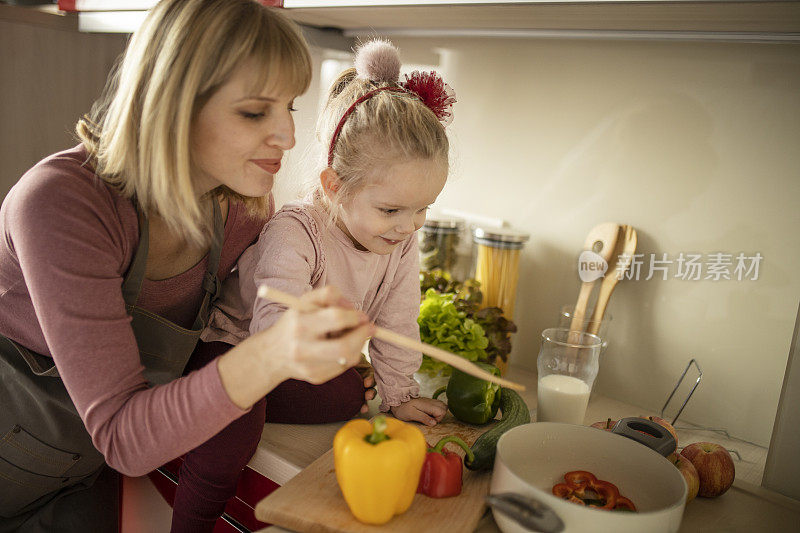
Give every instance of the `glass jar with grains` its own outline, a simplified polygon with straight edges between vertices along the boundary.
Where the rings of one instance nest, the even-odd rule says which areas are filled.
[[[469,252],[464,250],[464,245],[470,245],[463,237],[465,226],[463,219],[448,217],[429,217],[418,233],[421,270],[426,271],[441,269],[451,274],[455,279],[463,281],[468,272],[470,259]]]

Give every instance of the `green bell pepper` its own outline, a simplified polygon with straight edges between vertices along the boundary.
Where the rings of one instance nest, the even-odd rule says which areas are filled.
[[[433,396],[435,398],[446,390],[448,404],[448,408],[455,418],[466,423],[478,425],[486,424],[494,418],[500,406],[500,386],[496,384],[471,376],[454,368],[450,379],[446,387],[439,388]],[[496,376],[500,376],[500,370],[491,364],[479,362],[474,362],[478,367]]]

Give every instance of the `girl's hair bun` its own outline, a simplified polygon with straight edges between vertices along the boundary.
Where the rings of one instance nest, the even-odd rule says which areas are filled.
[[[386,40],[372,40],[363,44],[356,50],[354,62],[358,77],[360,78],[378,82],[396,82],[399,77],[401,64],[397,48],[390,42]]]

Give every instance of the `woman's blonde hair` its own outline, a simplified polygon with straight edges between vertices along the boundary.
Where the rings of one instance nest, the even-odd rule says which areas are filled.
[[[337,203],[328,205],[332,219],[336,217],[340,205],[368,184],[368,180],[396,162],[408,159],[420,159],[433,161],[440,164],[446,172],[449,166],[448,155],[449,143],[444,127],[433,112],[414,95],[404,92],[382,90],[356,105],[345,121],[333,147],[331,141],[338,124],[344,114],[356,100],[378,87],[397,86],[396,82],[388,81],[378,82],[360,77],[354,67],[341,73],[329,88],[326,105],[317,123],[317,138],[323,149],[326,167],[329,153],[332,148],[331,166],[339,176],[341,184],[336,194]]]
[[[127,197],[135,198],[144,211],[156,211],[173,230],[191,242],[202,244],[210,240],[210,221],[205,217],[191,177],[193,167],[190,138],[192,122],[207,101],[243,63],[250,61],[263,67],[254,89],[259,91],[268,85],[296,94],[304,93],[311,81],[311,62],[307,45],[296,25],[279,13],[252,0],[163,0],[151,10],[140,29],[133,35],[124,55],[110,78],[103,95],[95,104],[91,113],[77,123],[76,132],[88,151],[97,174]],[[244,197],[223,186],[214,191],[217,195],[243,201],[254,214],[266,214],[269,197]]]

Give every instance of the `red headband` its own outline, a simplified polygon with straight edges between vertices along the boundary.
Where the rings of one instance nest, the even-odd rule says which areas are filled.
[[[399,86],[383,86],[368,92],[356,100],[345,112],[336,126],[330,143],[328,155],[328,167],[332,166],[334,148],[346,120],[358,104],[370,98],[377,93],[383,91],[406,93],[418,99],[432,111],[445,126],[452,121],[452,106],[456,101],[455,95],[451,88],[445,83],[439,75],[434,72],[423,72],[415,71],[405,77],[405,81],[401,81]]]
[[[408,92],[399,87],[393,86],[384,86],[368,92],[356,100],[344,113],[337,125],[331,140],[328,155],[328,166],[331,167],[334,157],[333,153],[335,144],[347,118],[354,110],[358,104],[370,98],[375,94],[382,91],[388,91],[404,93]]]

